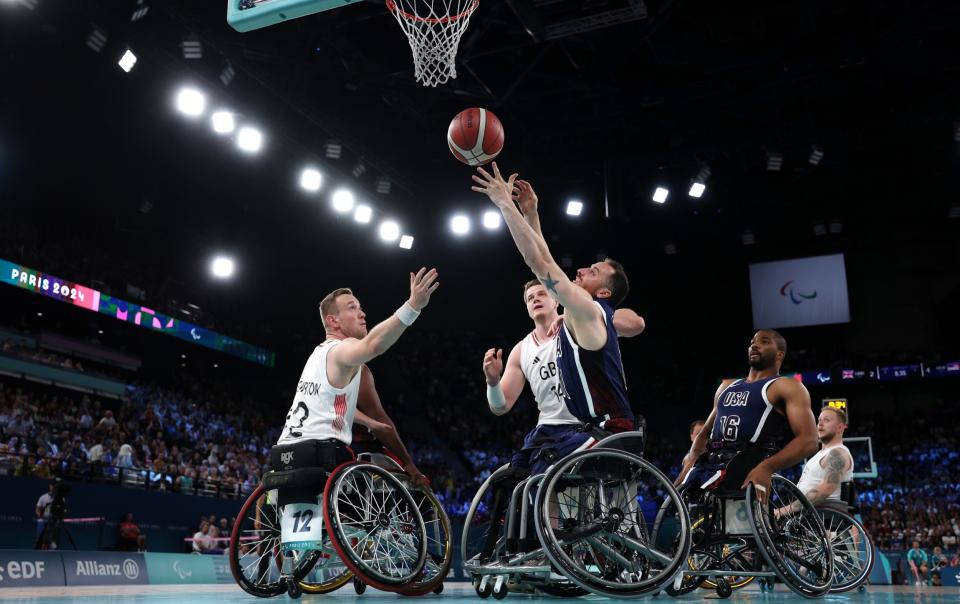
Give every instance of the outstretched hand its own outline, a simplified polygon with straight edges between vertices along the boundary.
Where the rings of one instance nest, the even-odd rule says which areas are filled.
[[[416,310],[421,310],[429,303],[430,297],[440,284],[436,280],[439,272],[434,268],[428,271],[424,266],[415,274],[410,272],[410,293],[409,304]]]
[[[527,181],[519,178],[515,183],[515,187],[513,193],[513,200],[517,203],[522,214],[526,216],[537,212],[538,204],[538,197],[531,184]]]
[[[502,176],[496,162],[493,162],[493,176],[482,167],[478,167],[477,170],[481,176],[473,175],[472,178],[477,184],[471,187],[473,191],[485,193],[495,205],[501,208],[513,203],[514,190],[517,173],[512,173],[506,181]]]

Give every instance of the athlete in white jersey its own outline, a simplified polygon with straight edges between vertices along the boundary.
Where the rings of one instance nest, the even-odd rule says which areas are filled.
[[[436,270],[423,268],[415,275],[410,272],[410,297],[394,314],[367,332],[365,314],[351,290],[344,288],[335,290],[320,303],[320,310],[326,333],[326,340],[314,350],[306,363],[281,435],[277,445],[286,445],[308,440],[321,440],[334,439],[347,446],[351,442],[353,421],[356,411],[361,378],[361,367],[367,362],[383,353],[395,343],[406,328],[411,325],[429,301],[431,295],[438,286]]]
[[[557,332],[559,303],[547,293],[546,288],[537,280],[531,280],[524,285],[524,301],[535,328],[522,340],[515,345],[509,354],[505,372],[502,359],[502,349],[488,349],[483,360],[483,369],[488,386],[492,389],[499,386],[503,394],[503,403],[498,405],[496,400],[488,401],[492,412],[497,415],[503,415],[511,410],[523,389],[524,383],[529,383],[539,410],[538,425],[580,424],[579,420],[568,411],[559,392],[559,382],[556,359],[557,354],[555,337]],[[644,320],[631,309],[617,309],[614,315],[614,325],[620,337],[632,337],[641,333],[645,327]]]
[[[853,480],[853,460],[849,450],[843,443],[843,434],[847,426],[846,413],[842,410],[831,407],[823,407],[818,420],[818,436],[822,447],[819,452],[806,462],[800,479],[797,484],[800,489],[814,505],[832,501],[840,501],[841,484]]]

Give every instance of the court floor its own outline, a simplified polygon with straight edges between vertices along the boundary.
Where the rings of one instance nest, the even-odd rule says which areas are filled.
[[[249,595],[232,585],[198,585],[190,586],[153,586],[17,588],[0,589],[0,601],[7,603],[94,604],[113,604],[130,603],[153,604],[188,602],[198,604],[226,604],[242,602],[248,604],[262,600]],[[841,594],[824,598],[826,602],[858,604],[936,604],[960,601],[960,588],[946,588],[891,586],[870,586],[865,593]],[[729,600],[733,602],[768,603],[809,602],[778,585],[776,592],[763,594],[758,589],[749,587],[735,593]],[[359,597],[349,585],[334,593],[321,596],[304,596],[302,601],[319,600],[333,600],[344,603],[380,601],[386,599],[395,603],[400,596],[371,589]],[[437,601],[446,604],[478,604],[480,600],[468,583],[447,583],[442,594],[422,597],[423,602]],[[719,599],[712,592],[701,590],[676,599],[689,602]],[[530,596],[519,594],[509,594],[506,600],[521,601],[555,599],[549,596]],[[670,602],[670,596],[661,595],[655,598],[647,597],[646,601]],[[609,599],[596,596],[585,596],[578,600],[598,601]],[[274,600],[290,601],[285,595]],[[398,601],[410,602],[414,600],[404,598]],[[491,598],[487,602],[491,604],[496,601]]]

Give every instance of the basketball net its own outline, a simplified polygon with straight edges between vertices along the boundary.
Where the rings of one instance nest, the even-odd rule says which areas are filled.
[[[414,60],[415,79],[425,86],[435,87],[457,77],[455,60],[460,40],[468,25],[470,17],[479,4],[479,0],[386,0],[387,7],[394,16],[407,36]]]

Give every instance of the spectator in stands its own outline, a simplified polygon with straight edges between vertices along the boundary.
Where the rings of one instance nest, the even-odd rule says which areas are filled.
[[[98,424],[98,428],[107,432],[111,431],[117,424],[112,411],[108,409],[105,412],[104,416]]]
[[[230,527],[228,524],[228,520],[226,517],[222,517],[219,521],[218,527],[220,535],[228,535],[230,532]]]
[[[131,468],[135,467],[133,456],[134,451],[132,446],[126,443],[124,443],[120,448],[116,460],[117,467],[122,468]]]
[[[213,554],[222,554],[224,550],[223,546],[224,542],[220,540],[221,532],[217,526],[210,526],[208,535],[209,547],[210,548],[202,553]]]
[[[211,547],[211,542],[209,536],[210,524],[205,520],[201,522],[198,531],[193,534],[192,551],[199,554],[206,553]]]
[[[916,585],[921,585],[926,581],[929,570],[928,561],[928,557],[925,551],[921,549],[919,541],[915,540],[912,547],[907,554],[907,561]]]
[[[146,551],[146,536],[141,533],[138,525],[134,521],[132,512],[127,512],[118,527],[119,533],[119,551],[133,551],[142,552]]]

